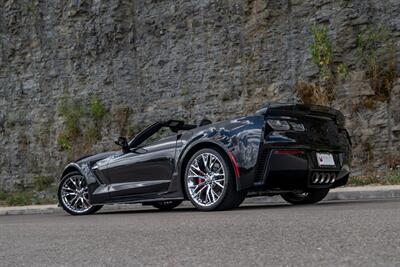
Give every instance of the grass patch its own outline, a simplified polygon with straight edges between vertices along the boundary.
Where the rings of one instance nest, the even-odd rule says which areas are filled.
[[[19,206],[30,205],[32,204],[33,194],[34,196],[33,192],[15,192],[11,193],[8,193],[6,199],[5,198],[5,203],[9,206]]]
[[[400,184],[400,171],[396,172],[398,173],[394,173],[387,178],[389,179],[387,179],[390,184]]]
[[[350,186],[356,186],[377,185],[399,185],[400,183],[400,168],[399,170],[395,170],[390,172],[387,176],[383,177],[379,177],[375,175],[367,176],[358,176],[350,177],[347,185]]]
[[[51,204],[55,204],[58,202],[57,197],[57,186],[50,186],[44,191],[39,192],[35,191],[26,191],[8,192],[0,191],[0,206],[21,206],[30,205]]]
[[[376,184],[377,185],[381,185],[382,183],[382,179],[380,179],[374,176],[357,176],[353,177],[350,177],[347,185],[350,186],[363,186]]]

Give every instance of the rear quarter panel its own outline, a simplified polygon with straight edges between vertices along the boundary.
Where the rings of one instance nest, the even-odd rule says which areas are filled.
[[[236,177],[237,189],[241,190],[252,186],[254,181],[255,167],[256,167],[264,128],[264,117],[259,115],[243,117],[208,125],[183,133],[178,144],[178,153],[179,157],[178,161],[180,165],[178,169],[183,169],[182,164],[183,160],[193,148],[202,143],[211,143],[218,146],[225,151],[226,155],[230,158],[232,164],[234,164],[232,158],[228,156],[231,152],[236,162],[239,170],[239,177]]]

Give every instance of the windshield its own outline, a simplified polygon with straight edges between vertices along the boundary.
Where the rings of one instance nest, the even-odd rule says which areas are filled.
[[[185,124],[183,121],[175,120],[171,120],[164,122],[156,122],[149,125],[130,140],[128,144],[130,148],[134,148],[138,146],[158,132],[163,128],[168,128],[168,130],[160,133],[154,136],[150,141],[155,141],[155,139],[159,139],[171,135],[171,131],[175,133],[181,130],[188,130],[196,128],[196,125]]]
[[[145,129],[140,132],[133,138],[128,143],[130,148],[133,148],[138,146],[151,136],[161,129],[164,125],[164,124],[160,122],[156,122],[156,123],[151,124],[145,128]]]

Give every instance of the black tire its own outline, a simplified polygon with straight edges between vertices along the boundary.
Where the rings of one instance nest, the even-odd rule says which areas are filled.
[[[61,180],[58,190],[58,197],[59,205],[68,213],[72,215],[87,215],[92,214],[96,212],[102,208],[102,205],[90,206],[90,208],[83,210],[85,211],[79,212],[75,211],[68,207],[64,202],[61,195],[62,193],[62,187],[66,181],[70,178],[74,176],[77,177],[79,176],[85,179],[83,175],[77,171],[73,171],[65,175]]]
[[[183,180],[185,189],[186,195],[191,202],[198,210],[205,211],[212,211],[232,209],[238,207],[242,203],[246,196],[246,192],[238,192],[236,189],[236,185],[234,172],[228,157],[222,152],[216,149],[212,148],[206,148],[198,151],[192,155],[185,167],[185,175]],[[218,199],[216,202],[208,206],[200,205],[202,204],[197,203],[190,193],[188,175],[189,177],[189,170],[191,165],[197,157],[204,153],[208,153],[213,155],[218,158],[218,159],[222,165],[225,175],[224,186]]]
[[[240,196],[237,199],[232,207],[232,209],[238,208],[243,202],[245,199],[247,195],[247,192],[241,192]]]
[[[318,189],[314,190],[311,190],[303,193],[303,194],[291,192],[283,194],[281,194],[282,198],[286,201],[290,203],[295,205],[312,204],[316,203],[324,199],[328,193],[330,189]]]
[[[161,201],[153,203],[151,205],[156,208],[162,211],[166,211],[171,210],[180,205],[183,202],[180,200],[169,200],[167,201]]]

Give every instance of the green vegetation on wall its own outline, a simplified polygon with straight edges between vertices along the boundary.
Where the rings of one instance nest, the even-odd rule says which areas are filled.
[[[72,143],[74,139],[81,135],[81,131],[79,123],[84,114],[84,110],[82,106],[76,102],[69,100],[68,97],[63,97],[59,104],[58,110],[60,114],[64,120],[64,127],[63,131],[59,134],[58,141],[59,146],[61,150],[72,150]]]
[[[357,45],[358,59],[357,68],[365,71],[375,96],[374,100],[389,101],[391,92],[395,79],[399,76],[396,70],[397,62],[395,45],[390,37],[390,32],[386,26],[371,26],[358,35],[356,45]],[[328,27],[315,25],[311,27],[311,32],[313,37],[313,41],[310,46],[310,51],[313,63],[318,67],[320,77],[320,81],[313,86],[304,86],[304,82],[301,86],[297,86],[297,91],[307,88],[306,92],[300,92],[300,97],[307,102],[307,100],[301,97],[309,95],[308,89],[313,87],[317,90],[323,89],[327,95],[330,101],[334,99],[335,95],[334,89],[339,80],[345,79],[349,73],[348,66],[334,57],[335,48],[331,39],[328,34]],[[370,108],[374,106],[370,99],[363,102]],[[316,92],[317,96],[321,92]]]
[[[35,190],[40,191],[46,190],[47,189],[51,187],[55,181],[54,177],[50,176],[37,176],[33,178],[34,182],[34,186]]]
[[[106,114],[107,114],[107,110],[103,103],[96,97],[93,97],[91,101],[90,108],[90,113],[92,118],[97,121],[103,119]]]
[[[348,75],[349,70],[346,64],[334,58],[334,52],[335,48],[331,39],[328,34],[329,30],[327,26],[313,25],[311,28],[311,32],[313,37],[313,41],[310,46],[310,51],[313,63],[318,67],[319,75],[319,81],[315,83],[311,83],[307,84],[306,82],[302,81],[297,84],[295,89],[303,103],[312,104],[328,105],[335,97],[334,88],[338,81],[345,79]]]
[[[64,126],[58,137],[58,143],[60,150],[67,151],[68,158],[71,159],[75,154],[79,154],[84,150],[88,150],[92,145],[101,140],[101,125],[108,111],[104,104],[96,97],[93,96],[88,106],[75,100],[71,99],[66,96],[61,99],[58,110],[64,121]]]
[[[313,36],[314,42],[311,44],[310,49],[312,57],[313,62],[318,66],[322,80],[328,81],[328,80],[332,79],[332,66],[333,52],[332,43],[328,35],[328,28],[325,26],[320,26],[314,25],[311,29]]]
[[[394,82],[398,75],[396,69],[397,62],[395,46],[390,37],[390,32],[386,26],[374,26],[369,28],[358,36],[357,41],[357,48],[359,60],[359,67],[365,70],[371,86],[375,94],[375,99],[383,101],[387,101],[390,97],[391,90]]]

